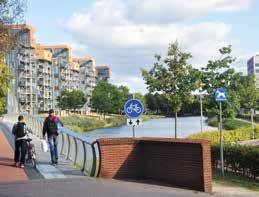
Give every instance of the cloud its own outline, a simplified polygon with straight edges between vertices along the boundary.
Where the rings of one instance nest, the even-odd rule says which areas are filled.
[[[212,0],[208,1],[200,0],[181,0],[183,1],[163,0],[158,1],[152,0],[134,0],[127,2],[120,0],[98,0],[87,11],[74,13],[67,21],[62,23],[62,27],[67,32],[72,35],[79,44],[82,53],[84,50],[97,59],[97,64],[107,64],[111,65],[112,73],[112,82],[119,84],[126,84],[130,86],[132,91],[139,90],[146,91],[144,83],[141,77],[140,68],[143,67],[147,69],[151,68],[154,54],[165,54],[169,43],[178,40],[183,50],[191,52],[194,57],[191,62],[197,67],[205,66],[208,59],[212,59],[217,56],[219,48],[229,43],[228,35],[231,31],[231,26],[222,22],[205,22],[186,24],[181,21],[187,17],[191,17],[216,12],[237,11],[246,8],[250,5],[251,1],[247,0],[238,0],[234,1],[226,0]]]
[[[227,12],[231,12],[243,10],[248,8],[251,4],[252,0],[234,0],[236,1],[230,0],[180,0],[182,1],[174,0],[135,0],[132,7],[130,14],[133,20],[143,23],[169,23],[177,21],[191,18],[204,15],[210,13]]]

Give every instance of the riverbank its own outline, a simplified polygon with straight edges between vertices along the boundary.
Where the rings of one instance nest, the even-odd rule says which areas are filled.
[[[99,117],[93,116],[92,116],[71,115],[66,117],[61,117],[62,122],[63,122],[65,127],[70,129],[76,132],[83,133],[81,132],[91,131],[97,129],[104,128],[108,128],[121,126],[126,124],[126,117],[123,115],[111,115],[104,117],[106,118],[100,119]],[[147,121],[153,119],[160,118],[163,116],[151,115],[143,115],[141,119],[143,120],[141,121]]]

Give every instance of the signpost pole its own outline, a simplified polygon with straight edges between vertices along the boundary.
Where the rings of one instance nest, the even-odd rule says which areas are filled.
[[[200,92],[200,108],[201,118],[200,116],[201,120],[200,118],[201,124],[201,134],[203,131],[203,111],[202,100],[202,96]]]
[[[224,161],[223,150],[224,146],[223,148],[223,142],[222,127],[222,103],[221,101],[219,102],[220,106],[220,148],[221,164],[222,175],[224,178]]]
[[[133,125],[133,136],[135,139],[135,125]]]
[[[255,135],[254,126],[254,111],[255,110],[251,109],[251,117],[252,131],[252,138],[255,139]]]

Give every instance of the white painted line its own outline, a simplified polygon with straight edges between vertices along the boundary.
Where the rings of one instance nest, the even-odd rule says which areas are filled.
[[[51,165],[43,164],[37,164],[36,167],[39,172],[43,175],[45,179],[59,179],[66,178],[66,176],[58,169]]]

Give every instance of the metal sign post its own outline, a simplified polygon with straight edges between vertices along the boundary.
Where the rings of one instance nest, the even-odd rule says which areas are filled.
[[[227,90],[224,88],[220,88],[216,89],[214,96],[215,96],[215,100],[219,102],[220,108],[220,150],[221,166],[222,175],[224,178],[224,144],[223,137],[223,133],[222,129],[223,131],[222,114],[222,102],[228,101],[227,100]]]
[[[130,99],[125,103],[124,107],[124,111],[127,117],[128,117],[127,121],[127,125],[132,126],[133,136],[133,137],[137,136],[135,134],[135,126],[137,126],[139,125],[141,121],[139,119],[142,115],[144,111],[144,106],[139,100],[135,99]]]
[[[222,175],[224,178],[224,156],[223,152],[224,148],[223,143],[225,142],[223,142],[222,127],[222,103],[221,101],[219,102],[220,106],[220,149],[221,165]]]

